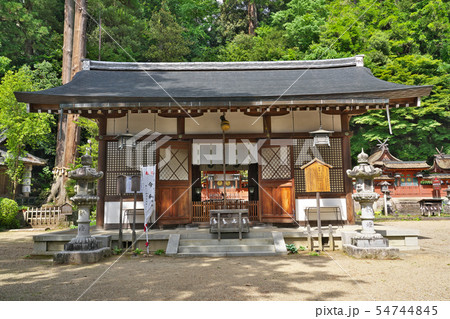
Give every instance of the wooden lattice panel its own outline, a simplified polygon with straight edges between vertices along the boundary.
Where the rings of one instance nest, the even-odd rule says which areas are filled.
[[[125,147],[121,150],[118,149],[118,143],[114,141],[107,142],[107,154],[106,163],[107,171],[105,175],[106,181],[106,195],[110,196],[113,195],[117,195],[116,184],[117,176],[122,175],[130,176],[135,175],[140,175],[140,166],[154,165],[156,156],[155,146],[155,142],[139,142],[136,147]]]
[[[324,145],[313,146],[313,138],[309,139],[297,139],[294,145],[293,151],[294,157],[294,181],[296,194],[302,193],[306,193],[304,171],[300,169],[301,166],[309,162],[316,157],[326,163],[334,167],[330,169],[330,180],[331,192],[342,193],[344,192],[344,177],[342,153],[342,143],[340,138],[330,138],[330,146]]]
[[[188,168],[189,160],[189,150],[187,149],[165,148],[161,148],[159,154],[159,180],[176,181],[188,180],[189,176],[189,166]]]
[[[260,160],[261,168],[261,176],[263,180],[272,180],[287,179],[291,178],[291,153],[289,147],[268,147],[260,149],[261,162]]]

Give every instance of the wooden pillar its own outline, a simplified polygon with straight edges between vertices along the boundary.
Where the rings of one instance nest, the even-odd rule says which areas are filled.
[[[183,117],[177,117],[177,132],[178,138],[182,138],[185,133],[185,118]]]
[[[349,169],[351,169],[352,164],[351,161],[351,156],[350,139],[352,135],[350,131],[349,124],[351,115],[345,114],[341,114],[341,129],[345,134],[342,140],[342,153],[343,159],[344,181],[344,190],[346,194],[347,218],[349,224],[355,224],[355,215],[353,202],[352,195],[353,190],[352,179],[347,176],[345,172]]]
[[[104,228],[104,211],[106,191],[106,166],[107,148],[107,144],[103,137],[106,135],[107,129],[107,121],[106,117],[98,118],[99,133],[98,160],[98,171],[102,171],[104,175],[103,178],[98,181],[97,188],[97,194],[99,198],[97,202],[97,208],[96,223],[97,227]]]
[[[266,114],[267,115],[263,115],[263,132],[266,136],[270,138],[271,132],[271,116]]]

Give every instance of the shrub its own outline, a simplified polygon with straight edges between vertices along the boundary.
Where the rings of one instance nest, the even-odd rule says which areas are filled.
[[[5,228],[17,228],[20,226],[20,222],[17,216],[19,209],[19,207],[17,203],[13,200],[6,198],[0,198],[0,227]]]
[[[299,253],[298,252],[298,250],[294,244],[286,244],[286,246],[288,253],[293,254]]]

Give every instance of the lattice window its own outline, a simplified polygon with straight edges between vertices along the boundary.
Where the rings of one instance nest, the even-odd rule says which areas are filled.
[[[330,171],[330,184],[331,192],[344,193],[344,175],[342,153],[342,142],[340,138],[330,138],[330,146],[324,145],[313,146],[313,139],[297,139],[294,145],[293,151],[294,155],[294,181],[296,194],[303,193],[306,191],[304,176],[304,171],[300,169],[301,166],[311,161],[316,157],[334,167]]]
[[[176,149],[168,147],[169,148],[161,148],[159,154],[159,180],[188,180],[189,176],[188,158],[189,154],[188,149]]]
[[[107,142],[107,154],[106,163],[107,171],[105,175],[106,181],[106,195],[117,195],[116,182],[117,176],[122,175],[130,176],[135,175],[140,175],[140,166],[154,165],[156,157],[156,146],[155,142],[145,142],[147,141],[138,142],[136,147],[125,147],[121,150],[118,149],[118,143],[115,141]]]
[[[289,147],[269,147],[265,148],[262,148],[260,152],[261,160],[261,175],[262,179],[266,180],[270,180],[287,179],[291,178],[291,152]]]

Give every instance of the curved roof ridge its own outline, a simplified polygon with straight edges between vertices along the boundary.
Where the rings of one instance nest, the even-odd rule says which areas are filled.
[[[359,55],[354,57],[333,59],[317,60],[303,60],[281,61],[253,61],[231,62],[117,62],[105,61],[83,60],[83,70],[138,71],[203,71],[248,70],[272,70],[295,69],[321,69],[343,67],[363,66],[363,55]]]

